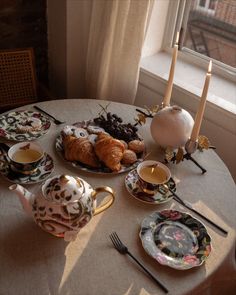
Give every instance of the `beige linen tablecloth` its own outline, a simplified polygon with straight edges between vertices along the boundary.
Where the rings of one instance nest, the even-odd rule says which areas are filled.
[[[52,175],[61,174],[78,175],[95,187],[106,185],[111,186],[116,191],[116,199],[114,205],[103,213],[94,217],[80,232],[74,242],[67,243],[62,239],[54,237],[40,229],[24,212],[16,195],[8,190],[9,182],[0,175],[0,295],[78,295],[129,295],[164,294],[162,290],[128,257],[119,254],[113,247],[109,239],[109,235],[112,231],[116,231],[132,253],[140,259],[170,290],[170,294],[180,295],[189,294],[200,294],[225,295],[236,294],[235,240],[236,216],[236,204],[235,185],[229,171],[214,151],[210,150],[202,153],[197,152],[193,155],[207,170],[206,174],[201,174],[199,168],[189,161],[185,161],[177,165],[170,164],[169,167],[177,184],[177,191],[180,196],[192,203],[194,207],[223,227],[229,232],[227,238],[219,232],[215,228],[204,222],[212,239],[212,253],[202,266],[183,271],[173,269],[159,264],[143,250],[139,236],[140,225],[144,217],[157,210],[162,210],[168,208],[173,208],[188,211],[174,201],[159,205],[151,205],[142,203],[130,196],[125,187],[124,182],[126,173],[106,176],[79,171],[63,161],[55,151],[55,139],[64,125],[55,126],[53,122],[49,132],[38,140],[38,141],[53,158],[55,163],[55,169]],[[107,102],[95,100],[74,99],[43,102],[38,105],[68,124],[97,117],[100,108],[99,103],[105,106]],[[149,121],[143,126],[139,128],[139,133],[145,140],[150,159],[163,160],[163,155],[152,139],[149,130]],[[134,106],[116,103],[109,104],[109,111],[119,114],[126,122],[132,122],[137,113]],[[40,188],[41,184],[27,185],[28,190],[35,192]],[[32,109],[31,105],[24,109]]]

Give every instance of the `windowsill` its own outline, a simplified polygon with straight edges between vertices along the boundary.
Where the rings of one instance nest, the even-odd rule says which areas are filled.
[[[208,102],[220,108],[225,111],[230,113],[231,116],[236,114],[236,92],[234,83],[226,79],[216,75],[214,75],[214,66],[212,70],[212,75],[207,98]],[[194,96],[200,97],[201,95],[205,79],[206,71],[201,68],[186,62],[179,58],[175,68],[174,84],[174,88],[176,87],[188,92]],[[141,72],[149,74],[156,77],[156,79],[162,79],[166,81],[169,75],[169,70],[171,62],[171,55],[165,52],[159,52],[158,54],[151,56],[142,58],[141,63]]]

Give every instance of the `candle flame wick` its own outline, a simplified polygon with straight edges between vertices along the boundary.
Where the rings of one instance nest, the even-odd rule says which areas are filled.
[[[155,168],[159,167],[158,166],[158,164],[154,164],[147,166],[147,167],[151,168],[151,174],[154,173]]]
[[[175,45],[178,45],[179,39],[179,32],[177,32],[176,37]]]
[[[208,68],[208,72],[206,73],[211,74],[212,66],[212,60],[210,60]]]

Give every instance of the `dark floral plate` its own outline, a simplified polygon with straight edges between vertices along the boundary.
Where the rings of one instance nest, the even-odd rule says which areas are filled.
[[[22,142],[20,141],[27,141],[34,140],[40,137],[46,133],[47,133],[51,125],[51,123],[49,119],[42,114],[38,112],[26,110],[20,110],[18,111],[10,112],[1,116],[0,117],[0,137],[2,137],[9,140]],[[40,120],[39,122],[41,122],[41,126],[36,130],[25,131],[19,130],[19,126],[26,127],[27,121],[30,121],[31,118],[34,118]]]
[[[138,157],[137,161],[134,163],[130,165],[122,165],[120,170],[117,172],[112,171],[107,167],[101,164],[102,165],[98,168],[94,168],[84,164],[78,161],[69,161],[65,159],[64,154],[64,150],[62,138],[61,134],[60,134],[56,137],[56,141],[55,145],[57,153],[59,154],[61,158],[72,166],[80,170],[98,174],[115,174],[127,172],[137,167],[139,163],[141,163],[146,153],[146,152],[141,153]],[[66,126],[65,128],[69,127],[68,128],[68,133],[69,135],[73,135],[78,138],[80,132],[82,127],[87,133],[87,129],[88,131],[89,136],[95,136],[97,135],[91,132],[90,131],[89,127],[96,128],[101,128],[94,124],[92,120],[89,120],[85,121],[77,122],[70,126]],[[86,136],[83,131],[81,135],[82,137]]]
[[[175,210],[164,210],[159,212],[155,212],[145,218],[141,225],[140,237],[144,248],[146,252],[160,263],[160,264],[169,266],[176,269],[184,270],[199,266],[203,264],[210,254],[211,250],[211,239],[204,225],[198,220],[189,214]]]
[[[156,191],[154,195],[150,196],[150,194],[144,192],[141,187],[140,188],[139,181],[137,171],[138,170],[134,169],[128,173],[125,179],[125,183],[127,191],[135,198],[140,201],[145,203],[152,204],[161,204],[167,202],[173,198],[173,197],[172,193],[166,190],[166,188],[161,185],[160,185],[158,190]],[[172,191],[176,191],[176,186],[175,182],[172,177],[166,184]]]
[[[50,155],[46,154],[45,155],[35,172],[29,175],[25,175],[20,173],[13,170],[7,161],[6,158],[5,154],[0,149],[0,174],[2,174],[5,178],[11,182],[21,184],[32,184],[36,183],[41,182],[48,178],[53,171],[54,169],[54,165],[53,160]]]

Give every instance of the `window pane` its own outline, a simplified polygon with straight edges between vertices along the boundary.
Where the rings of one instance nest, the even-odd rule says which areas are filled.
[[[216,6],[217,0],[210,0],[209,5],[209,9],[214,10],[216,9]]]
[[[206,3],[206,0],[200,0],[199,2],[199,6],[204,7],[205,7]]]
[[[201,2],[197,0],[191,0],[191,7],[189,13],[188,21],[184,39],[183,46],[222,62],[236,68],[236,0],[212,0],[208,2],[209,6],[208,9],[202,10],[198,9]]]

